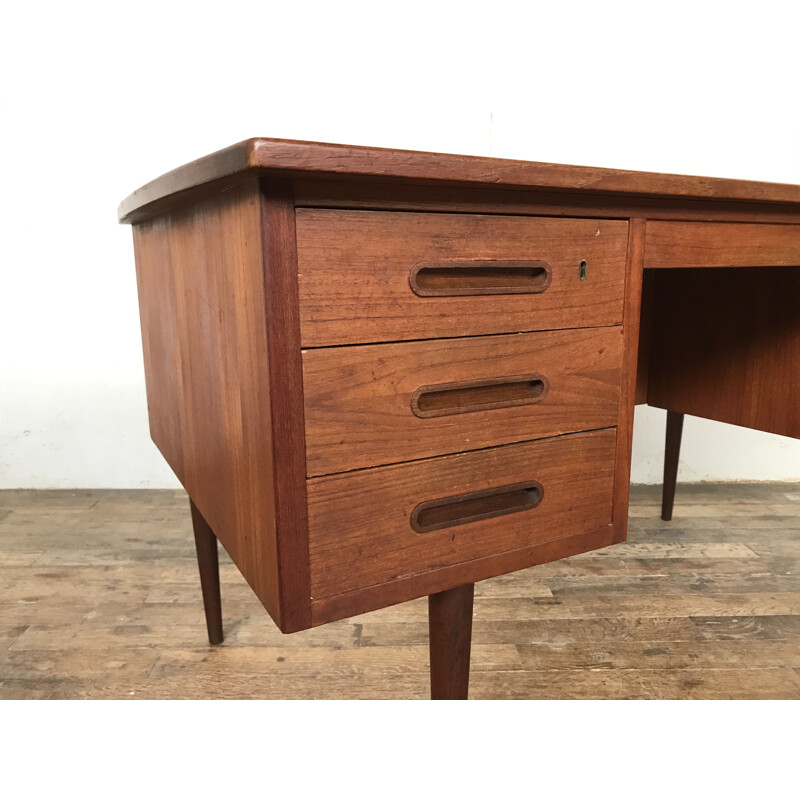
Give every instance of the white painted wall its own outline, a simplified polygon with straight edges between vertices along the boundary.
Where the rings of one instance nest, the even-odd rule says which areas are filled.
[[[116,205],[133,188],[174,166],[244,138],[260,135],[650,170],[800,183],[800,104],[797,100],[797,26],[790,3],[706,3],[523,2],[461,3],[236,2],[213,4],[143,0],[135,3],[10,3],[2,17],[0,119],[2,169],[0,262],[0,487],[169,487],[177,484],[148,438],[130,229],[116,225]],[[800,442],[690,419],[686,426],[682,479],[800,479]],[[662,458],[663,412],[647,409],[637,416],[633,476],[636,481],[658,481]]]

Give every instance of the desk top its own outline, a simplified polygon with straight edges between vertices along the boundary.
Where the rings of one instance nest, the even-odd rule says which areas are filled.
[[[132,223],[155,215],[176,204],[183,195],[195,194],[199,187],[210,185],[217,188],[248,173],[293,178],[308,177],[390,181],[423,184],[442,183],[510,189],[545,190],[586,194],[701,199],[778,204],[800,204],[800,185],[654,173],[471,156],[254,137],[182,166],[142,186],[125,199],[119,207],[119,221]]]

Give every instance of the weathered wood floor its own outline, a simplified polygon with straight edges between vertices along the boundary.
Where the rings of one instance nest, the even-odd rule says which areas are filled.
[[[225,559],[222,568],[225,645],[207,646],[187,502],[183,493],[103,491],[60,492],[0,491],[0,698],[424,698],[428,694],[426,602],[420,600],[298,634],[280,635],[233,565]],[[660,522],[658,487],[634,487],[629,543],[478,584],[476,593],[471,698],[800,698],[800,485],[680,485],[673,522]]]

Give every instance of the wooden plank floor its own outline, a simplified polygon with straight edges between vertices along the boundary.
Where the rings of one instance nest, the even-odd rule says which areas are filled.
[[[226,642],[219,648],[207,646],[186,496],[174,491],[94,491],[62,492],[0,491],[0,698],[424,698],[428,695],[426,603],[423,599],[290,636],[280,634],[229,560],[222,564],[223,606]],[[481,583],[476,592],[471,691],[472,698],[800,698],[800,485],[679,485],[674,521],[660,522],[658,487],[634,487],[628,543]]]

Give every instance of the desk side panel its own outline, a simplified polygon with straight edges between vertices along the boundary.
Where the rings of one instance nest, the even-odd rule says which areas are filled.
[[[658,270],[655,274],[652,338],[649,362],[648,403],[661,408],[800,439],[800,266],[796,267]]]
[[[274,458],[274,428],[270,388],[270,349],[265,289],[270,273],[265,247],[270,235],[286,235],[285,226],[272,224],[266,238],[263,229],[273,217],[265,216],[265,202],[256,180],[189,207],[133,226],[151,436],[218,538],[280,628],[287,626],[285,598],[282,592],[276,518],[276,466]]]

